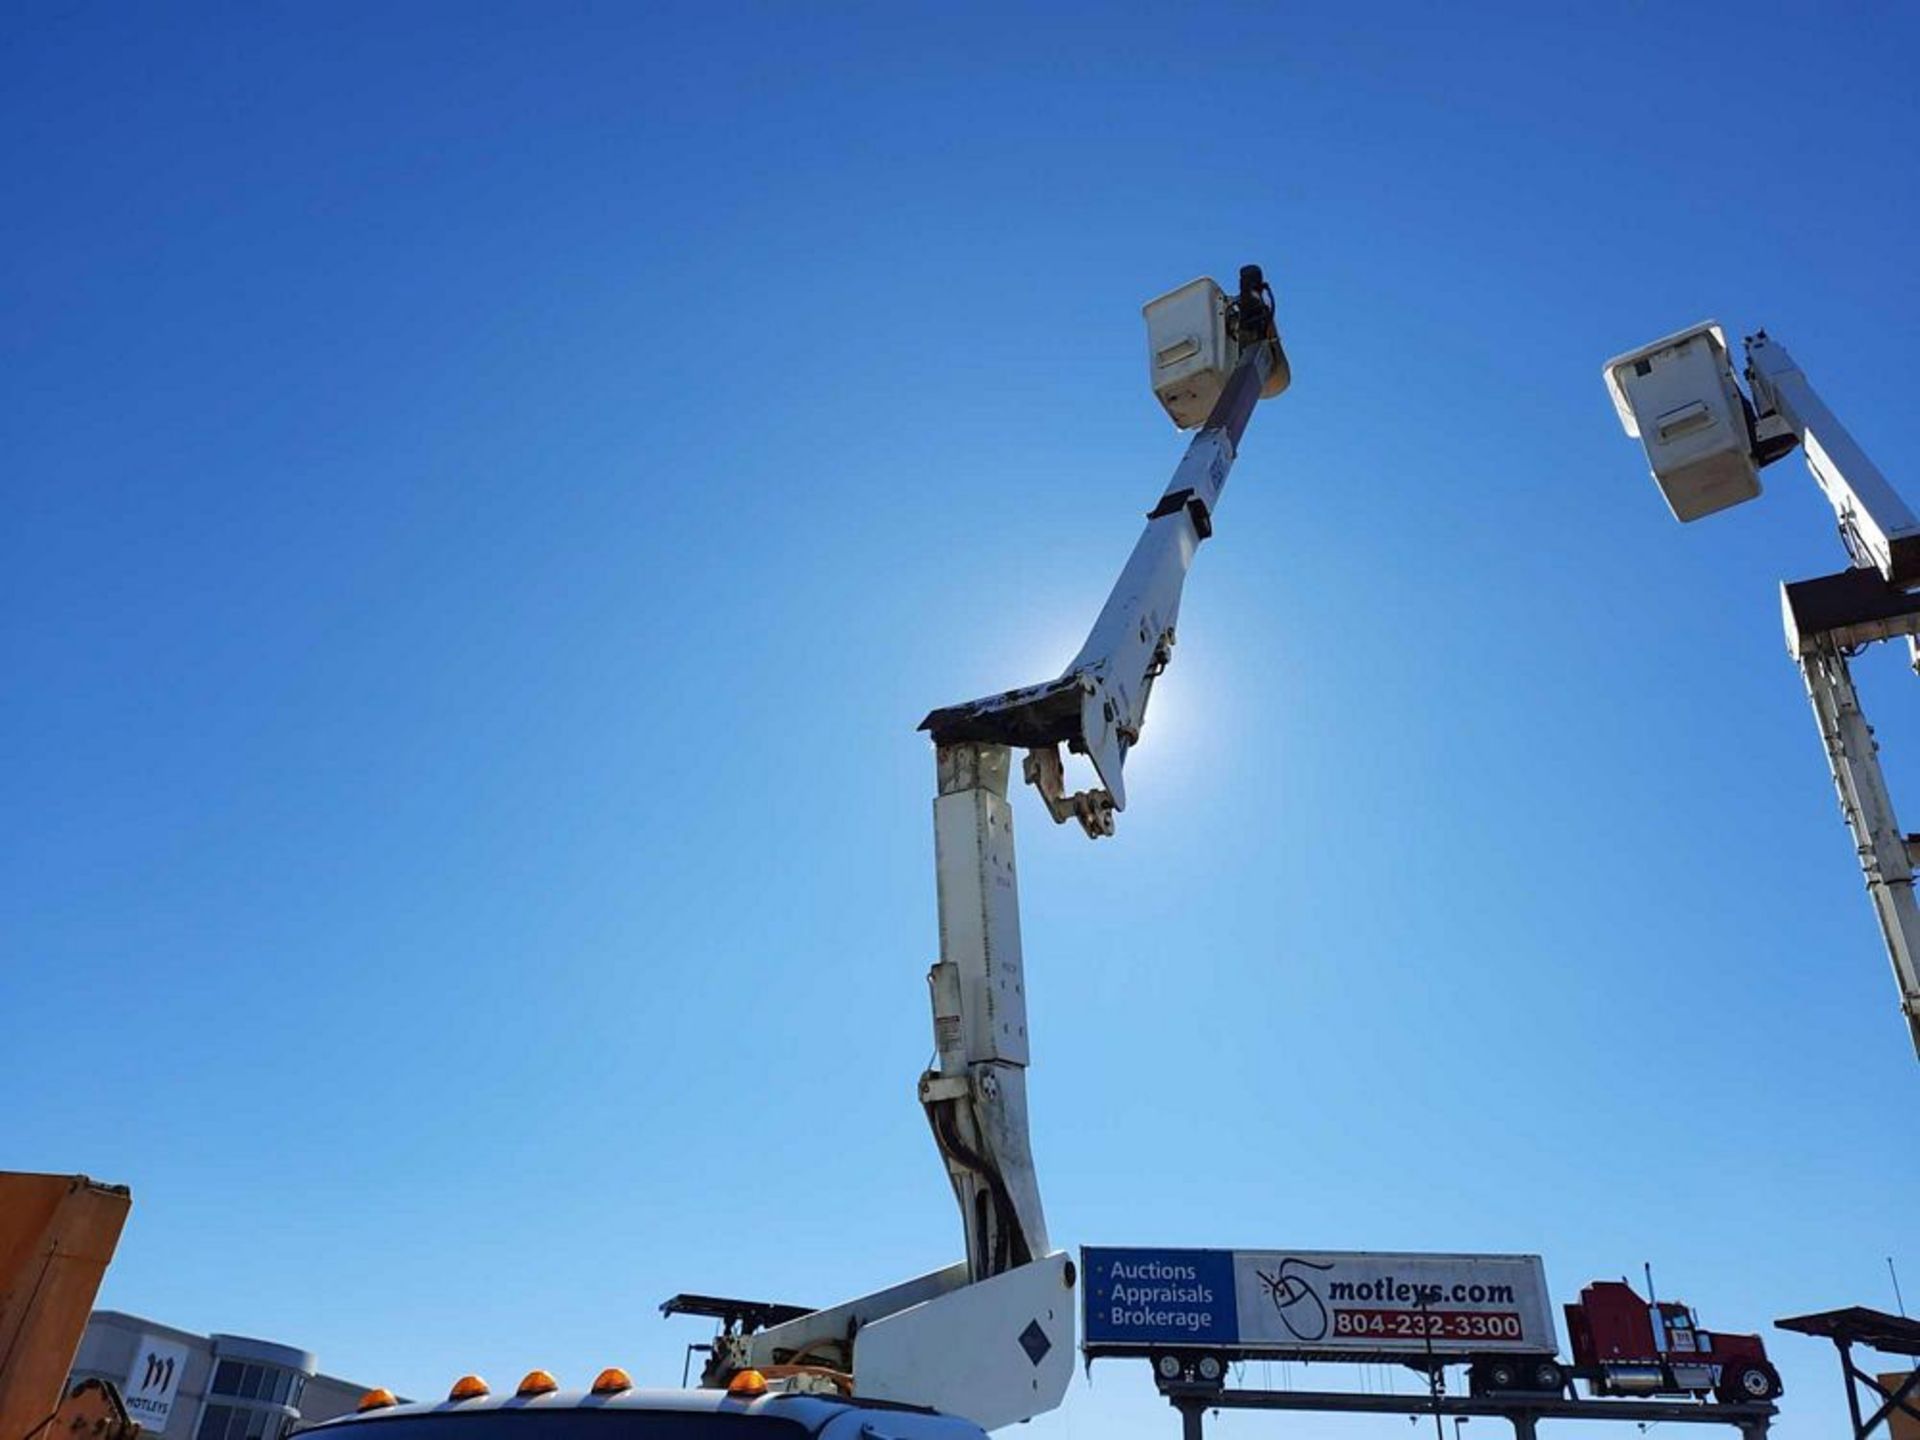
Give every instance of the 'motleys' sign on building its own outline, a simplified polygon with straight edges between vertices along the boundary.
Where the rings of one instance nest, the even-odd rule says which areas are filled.
[[[1273,1354],[1551,1352],[1558,1348],[1541,1262],[1534,1256],[1282,1251],[1173,1250],[1084,1248],[1083,1337],[1088,1353],[1173,1346],[1208,1347]]]
[[[183,1378],[188,1359],[188,1349],[182,1345],[143,1333],[123,1390],[124,1400],[129,1414],[147,1433],[158,1434],[165,1431]]]

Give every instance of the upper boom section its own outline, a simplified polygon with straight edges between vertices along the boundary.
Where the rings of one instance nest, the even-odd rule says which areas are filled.
[[[1024,777],[1040,789],[1056,822],[1076,817],[1091,837],[1112,833],[1114,813],[1125,808],[1123,762],[1140,735],[1153,683],[1170,659],[1184,581],[1198,544],[1212,534],[1214,513],[1254,407],[1263,394],[1278,394],[1291,378],[1274,321],[1272,294],[1256,265],[1242,268],[1240,294],[1222,305],[1219,337],[1183,337],[1155,355],[1156,368],[1185,365],[1211,340],[1227,374],[1224,384],[1166,488],[1080,651],[1057,679],[931,712],[922,723],[937,745],[996,744],[1028,749]],[[1061,743],[1092,760],[1101,788],[1067,796],[1057,746]],[[1189,378],[1176,392],[1190,404],[1196,388]],[[1181,413],[1164,388],[1162,396],[1178,423]]]
[[[1907,590],[1920,583],[1920,521],[1817,393],[1786,350],[1762,331],[1746,340],[1747,376],[1760,415],[1776,414],[1790,433],[1800,440],[1809,469],[1834,511],[1849,549],[1858,563],[1871,564],[1892,584]]]

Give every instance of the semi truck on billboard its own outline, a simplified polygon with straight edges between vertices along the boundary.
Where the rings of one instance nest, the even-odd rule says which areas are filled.
[[[1535,1255],[1308,1251],[1159,1250],[1087,1248],[1082,1251],[1083,1351],[1088,1361],[1117,1355],[1148,1358],[1161,1386],[1223,1384],[1229,1364],[1244,1359],[1403,1364],[1429,1376],[1451,1365],[1465,1365],[1472,1395],[1560,1393],[1578,1378],[1596,1395],[1690,1395],[1733,1403],[1772,1401],[1782,1388],[1758,1335],[1704,1331],[1684,1303],[1643,1301],[1626,1282],[1596,1282],[1565,1308],[1572,1361],[1562,1360],[1543,1263]]]

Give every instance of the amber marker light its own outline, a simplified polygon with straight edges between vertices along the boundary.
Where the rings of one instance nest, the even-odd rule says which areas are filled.
[[[618,1393],[632,1388],[632,1382],[627,1372],[618,1367],[608,1367],[600,1372],[593,1382],[592,1394],[609,1394]]]
[[[768,1384],[765,1376],[758,1369],[746,1369],[735,1374],[728,1383],[727,1392],[731,1397],[752,1399],[767,1394]]]
[[[469,1374],[457,1380],[449,1391],[448,1400],[454,1402],[464,1401],[488,1396],[490,1391],[486,1381],[477,1375]]]
[[[559,1388],[558,1383],[552,1374],[542,1369],[536,1369],[529,1372],[522,1380],[516,1392],[518,1396],[527,1397],[553,1393]]]
[[[362,1413],[382,1408],[387,1408],[396,1405],[396,1398],[390,1390],[383,1388],[373,1388],[364,1393],[357,1405],[357,1411]]]

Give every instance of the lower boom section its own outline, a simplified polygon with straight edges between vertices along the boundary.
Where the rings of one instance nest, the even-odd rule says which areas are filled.
[[[1072,1377],[1075,1349],[1076,1268],[1066,1253],[1054,1253],[975,1283],[965,1261],[873,1294],[793,1318],[754,1333],[726,1335],[717,1341],[706,1379],[719,1385],[740,1368],[772,1373],[799,1366],[847,1375],[856,1397],[923,1406],[966,1418],[989,1430],[1028,1419],[1058,1407]]]

